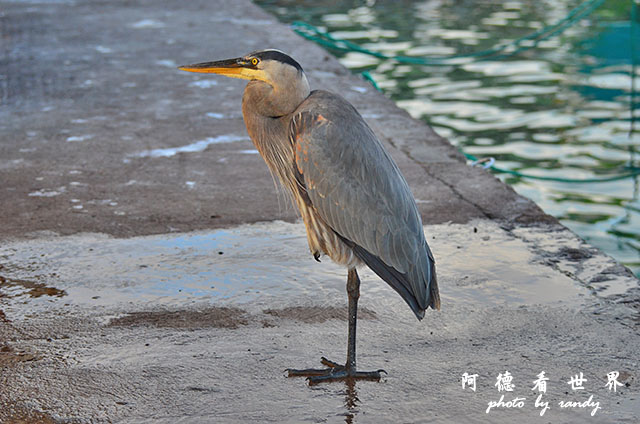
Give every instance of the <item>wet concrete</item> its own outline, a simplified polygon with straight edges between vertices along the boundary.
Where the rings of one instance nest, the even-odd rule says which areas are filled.
[[[630,423],[640,418],[637,353],[640,349],[638,313],[631,305],[619,302],[619,294],[631,292],[638,282],[633,277],[608,273],[617,264],[566,231],[532,228],[506,229],[483,219],[465,224],[448,224],[424,227],[439,264],[443,309],[418,322],[399,296],[367,269],[362,269],[362,310],[358,330],[359,363],[363,369],[383,368],[390,374],[380,383],[361,382],[352,387],[339,384],[308,388],[304,380],[284,378],[284,368],[318,366],[320,356],[344,361],[346,338],[345,271],[327,261],[318,264],[308,253],[302,223],[265,223],[212,231],[120,239],[90,234],[6,243],[0,250],[5,281],[31,281],[65,292],[64,296],[34,296],[27,286],[19,293],[12,287],[0,286],[0,294],[13,293],[2,300],[6,320],[0,323],[0,340],[6,340],[0,389],[0,402],[19,411],[37,411],[59,421],[188,422],[354,422],[509,422],[514,419],[541,423],[529,386],[542,369],[550,376],[548,397],[553,403],[572,399],[587,400],[588,396],[567,391],[566,381],[581,370],[591,383],[585,391],[601,403],[593,422]],[[500,399],[494,385],[496,376],[507,369],[515,376],[516,394],[530,400],[522,410],[485,413],[488,401]],[[584,422],[588,411],[560,409],[557,405],[547,412],[550,422]],[[459,387],[462,373],[479,373],[478,391],[474,393]],[[607,372],[619,370],[623,386],[615,394],[605,389]]]
[[[416,122],[318,47],[299,38],[248,1],[0,1],[0,217],[0,422],[446,422],[573,422],[634,423],[640,420],[638,378],[640,288],[629,271],[584,242],[483,170],[468,166],[457,150],[422,123]],[[308,253],[303,228],[283,196],[277,194],[268,172],[247,137],[239,111],[243,82],[177,72],[177,64],[239,55],[266,46],[289,51],[307,71],[312,87],[338,90],[357,106],[397,161],[415,194],[438,265],[443,308],[418,322],[400,298],[370,271],[362,270],[361,318],[358,329],[358,360],[363,369],[385,368],[389,373],[381,383],[336,384],[308,388],[303,380],[284,378],[284,368],[317,366],[321,355],[342,362],[346,345],[345,271],[325,260],[318,265]],[[514,375],[515,395],[527,397],[525,408],[485,413],[488,402],[499,398],[494,379],[507,369]],[[541,418],[534,405],[532,382],[542,370],[547,371],[551,409]],[[588,398],[592,394],[602,407],[593,418],[585,409],[560,409],[557,401]],[[463,372],[479,374],[477,393],[460,388],[460,378]],[[572,392],[565,382],[581,371],[588,380],[583,391]],[[615,394],[604,387],[608,371],[619,370],[621,386]]]
[[[267,307],[283,302],[313,300],[327,305],[344,296],[345,271],[326,258],[319,264],[310,261],[304,228],[300,223],[272,222],[218,230],[214,232],[197,232],[123,239],[90,234],[11,242],[0,248],[0,257],[3,261],[0,296],[5,298],[4,311],[15,316],[25,310],[19,305],[28,302],[30,312],[44,310],[59,302],[87,307],[120,307],[131,304],[169,307],[205,301],[220,306],[251,304]],[[427,227],[426,232],[437,259],[439,274],[449,275],[448,284],[443,289],[443,298],[488,306],[502,305],[551,304],[560,301],[571,306],[592,305],[595,294],[605,298],[626,292],[636,286],[636,280],[630,275],[608,274],[615,262],[572,236],[570,232],[551,231],[528,227],[509,231],[490,221],[482,220],[467,225],[451,224]],[[388,292],[383,282],[366,288],[375,292]],[[378,279],[366,268],[361,271],[362,279]]]

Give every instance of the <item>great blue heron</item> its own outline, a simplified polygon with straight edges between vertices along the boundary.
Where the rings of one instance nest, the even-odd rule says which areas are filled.
[[[355,108],[340,95],[320,90],[311,91],[303,69],[294,59],[278,50],[263,50],[239,58],[181,66],[184,71],[219,74],[249,80],[242,99],[242,111],[248,133],[270,170],[291,193],[304,221],[310,250],[316,260],[324,253],[337,263],[347,267],[348,318],[349,326],[346,364],[342,365],[322,358],[325,369],[288,370],[290,376],[308,376],[310,383],[348,379],[379,380],[381,370],[366,372],[356,371],[356,338],[357,308],[360,281],[355,267],[365,264],[397,291],[421,321],[428,306],[439,310],[440,302],[433,256],[424,236],[421,218],[408,185],[392,158]]]

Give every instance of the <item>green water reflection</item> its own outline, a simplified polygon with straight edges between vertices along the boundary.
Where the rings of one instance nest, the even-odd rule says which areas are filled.
[[[344,65],[356,72],[368,71],[383,91],[416,118],[424,120],[438,132],[469,153],[479,157],[494,157],[500,167],[541,176],[580,178],[604,177],[622,173],[631,162],[640,163],[634,152],[640,145],[640,130],[630,138],[631,51],[630,2],[625,0],[609,0],[586,19],[571,27],[560,36],[543,41],[536,48],[506,59],[486,60],[447,66],[407,65],[354,52],[332,51]],[[536,1],[345,1],[278,1],[256,1],[285,22],[303,21],[371,50],[389,55],[418,56],[436,56],[471,53],[522,37],[564,18],[579,2],[562,0]],[[520,193],[532,199],[584,238],[640,273],[640,202],[638,198],[638,178],[597,184],[576,184],[533,180],[507,175],[499,175]],[[640,74],[636,72],[636,85],[640,88]],[[635,116],[640,118],[640,109],[635,109]]]

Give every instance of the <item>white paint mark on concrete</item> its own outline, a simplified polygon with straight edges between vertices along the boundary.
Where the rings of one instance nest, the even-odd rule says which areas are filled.
[[[156,64],[157,65],[166,67],[171,68],[177,68],[178,66],[173,60],[167,59],[163,59],[165,60],[158,60],[155,62]]]
[[[196,183],[193,181],[186,181],[185,183],[189,189],[193,189]]]
[[[259,154],[259,151],[254,149],[250,149],[246,150],[242,150],[238,151],[238,153],[245,154]]]
[[[352,86],[351,89],[357,92],[361,93],[365,93],[369,90],[365,87],[356,86]]]
[[[69,142],[82,142],[93,138],[95,136],[91,134],[87,134],[85,135],[77,136],[73,136],[67,137],[66,141]]]
[[[66,187],[62,186],[55,190],[48,190],[42,189],[29,193],[28,196],[33,197],[52,197],[57,196],[65,192],[66,191]]]
[[[99,45],[94,48],[100,53],[107,54],[109,53],[112,53],[113,51],[111,48],[104,46]]]
[[[218,84],[216,80],[210,79],[204,79],[206,80],[201,80],[190,82],[189,86],[201,88],[207,89],[205,88],[210,88],[217,85]]]
[[[232,142],[248,140],[248,137],[244,136],[228,135],[222,135],[217,137],[209,137],[191,144],[172,148],[157,149],[147,150],[133,154],[134,157],[150,157],[154,158],[163,157],[171,157],[179,153],[191,153],[204,151],[209,145],[214,144],[230,143]]]
[[[162,22],[151,19],[144,19],[139,21],[132,24],[131,23],[131,27],[138,29],[151,28],[162,28],[165,26]]]
[[[208,112],[207,114],[206,112],[206,116],[211,118],[218,119],[223,119],[224,117],[224,115],[219,113]]]

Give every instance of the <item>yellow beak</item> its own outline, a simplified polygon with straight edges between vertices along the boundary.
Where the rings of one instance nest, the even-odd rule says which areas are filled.
[[[190,65],[180,66],[179,69],[184,71],[200,73],[213,73],[223,75],[228,77],[245,79],[250,80],[258,80],[267,81],[264,72],[254,67],[250,62],[243,58],[237,58],[233,59],[210,62],[206,62]]]

